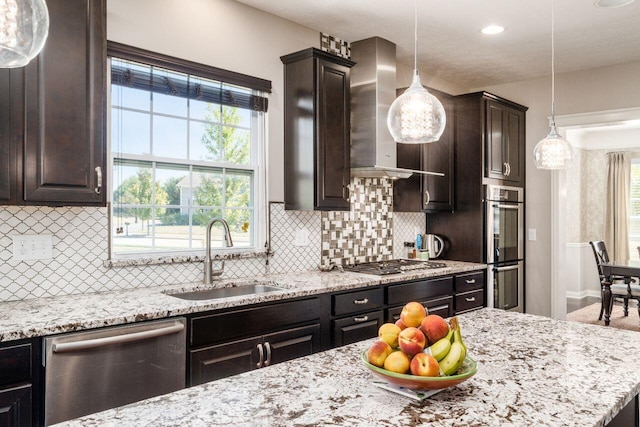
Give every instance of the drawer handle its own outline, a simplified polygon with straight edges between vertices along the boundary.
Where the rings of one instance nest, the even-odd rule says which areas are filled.
[[[468,284],[472,284],[476,283],[476,280],[474,279],[467,279],[464,281]]]
[[[357,305],[363,305],[368,303],[369,302],[368,298],[363,298],[365,299],[354,300],[353,303]]]
[[[102,184],[102,173],[101,168],[102,167],[98,166],[95,168],[96,178],[96,186],[94,190],[96,194],[101,194]]]
[[[263,348],[261,344],[257,344],[257,346],[259,354],[259,361],[256,365],[257,368],[261,368],[263,365],[264,353]]]
[[[369,317],[366,315],[361,317],[356,317],[354,318],[354,322],[361,323],[361,322],[365,322],[369,320]]]
[[[467,297],[464,299],[468,302],[473,302],[475,301],[475,297]]]
[[[271,347],[269,342],[267,342],[263,345],[265,345],[267,354],[265,364],[264,362],[264,366],[269,366],[271,363]]]

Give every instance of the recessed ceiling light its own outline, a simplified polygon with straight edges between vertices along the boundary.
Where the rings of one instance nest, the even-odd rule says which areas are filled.
[[[594,3],[595,6],[601,8],[613,8],[625,6],[633,2],[635,0],[595,0]]]
[[[492,35],[502,33],[505,29],[504,27],[497,25],[489,25],[489,26],[482,28],[481,31],[483,34]]]

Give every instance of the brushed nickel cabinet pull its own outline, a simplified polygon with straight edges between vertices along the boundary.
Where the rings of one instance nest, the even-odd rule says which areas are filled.
[[[503,176],[508,176],[508,163],[504,162],[503,165]]]
[[[369,317],[365,315],[366,316],[358,317],[354,317],[354,322],[358,323],[365,322],[369,320]]]
[[[269,342],[267,342],[263,345],[266,347],[267,357],[266,355],[266,360],[264,364],[264,366],[269,366],[271,362],[271,347]]]
[[[464,299],[468,302],[473,302],[475,301],[475,297],[467,297]]]
[[[96,194],[101,194],[102,182],[102,173],[101,168],[102,167],[98,166],[95,168],[96,178],[96,186],[94,190]]]
[[[428,190],[426,191],[425,192],[425,200],[424,205],[427,206],[430,202],[430,194]]]
[[[363,305],[368,303],[369,302],[368,298],[363,298],[365,299],[355,300],[353,302],[354,304],[359,305]]]
[[[257,346],[259,354],[259,362],[256,364],[257,368],[261,368],[263,365],[264,356],[264,352],[263,348],[261,344],[257,344]]]
[[[476,280],[474,279],[467,279],[464,281],[468,284],[472,284],[476,283]]]

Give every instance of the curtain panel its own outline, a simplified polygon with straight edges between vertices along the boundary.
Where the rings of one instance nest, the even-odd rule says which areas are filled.
[[[630,181],[631,153],[623,152],[610,152],[608,156],[607,179],[606,187],[604,237],[609,254],[611,260],[627,260],[629,256],[628,219],[630,192]]]

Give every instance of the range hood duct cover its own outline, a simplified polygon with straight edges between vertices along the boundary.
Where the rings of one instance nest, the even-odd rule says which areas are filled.
[[[390,106],[396,98],[396,45],[378,36],[351,43],[351,59],[357,63],[351,70],[351,172],[351,176],[360,177],[377,178],[381,177],[394,179],[407,178],[415,171],[397,168],[396,144],[387,128],[387,116]]]

